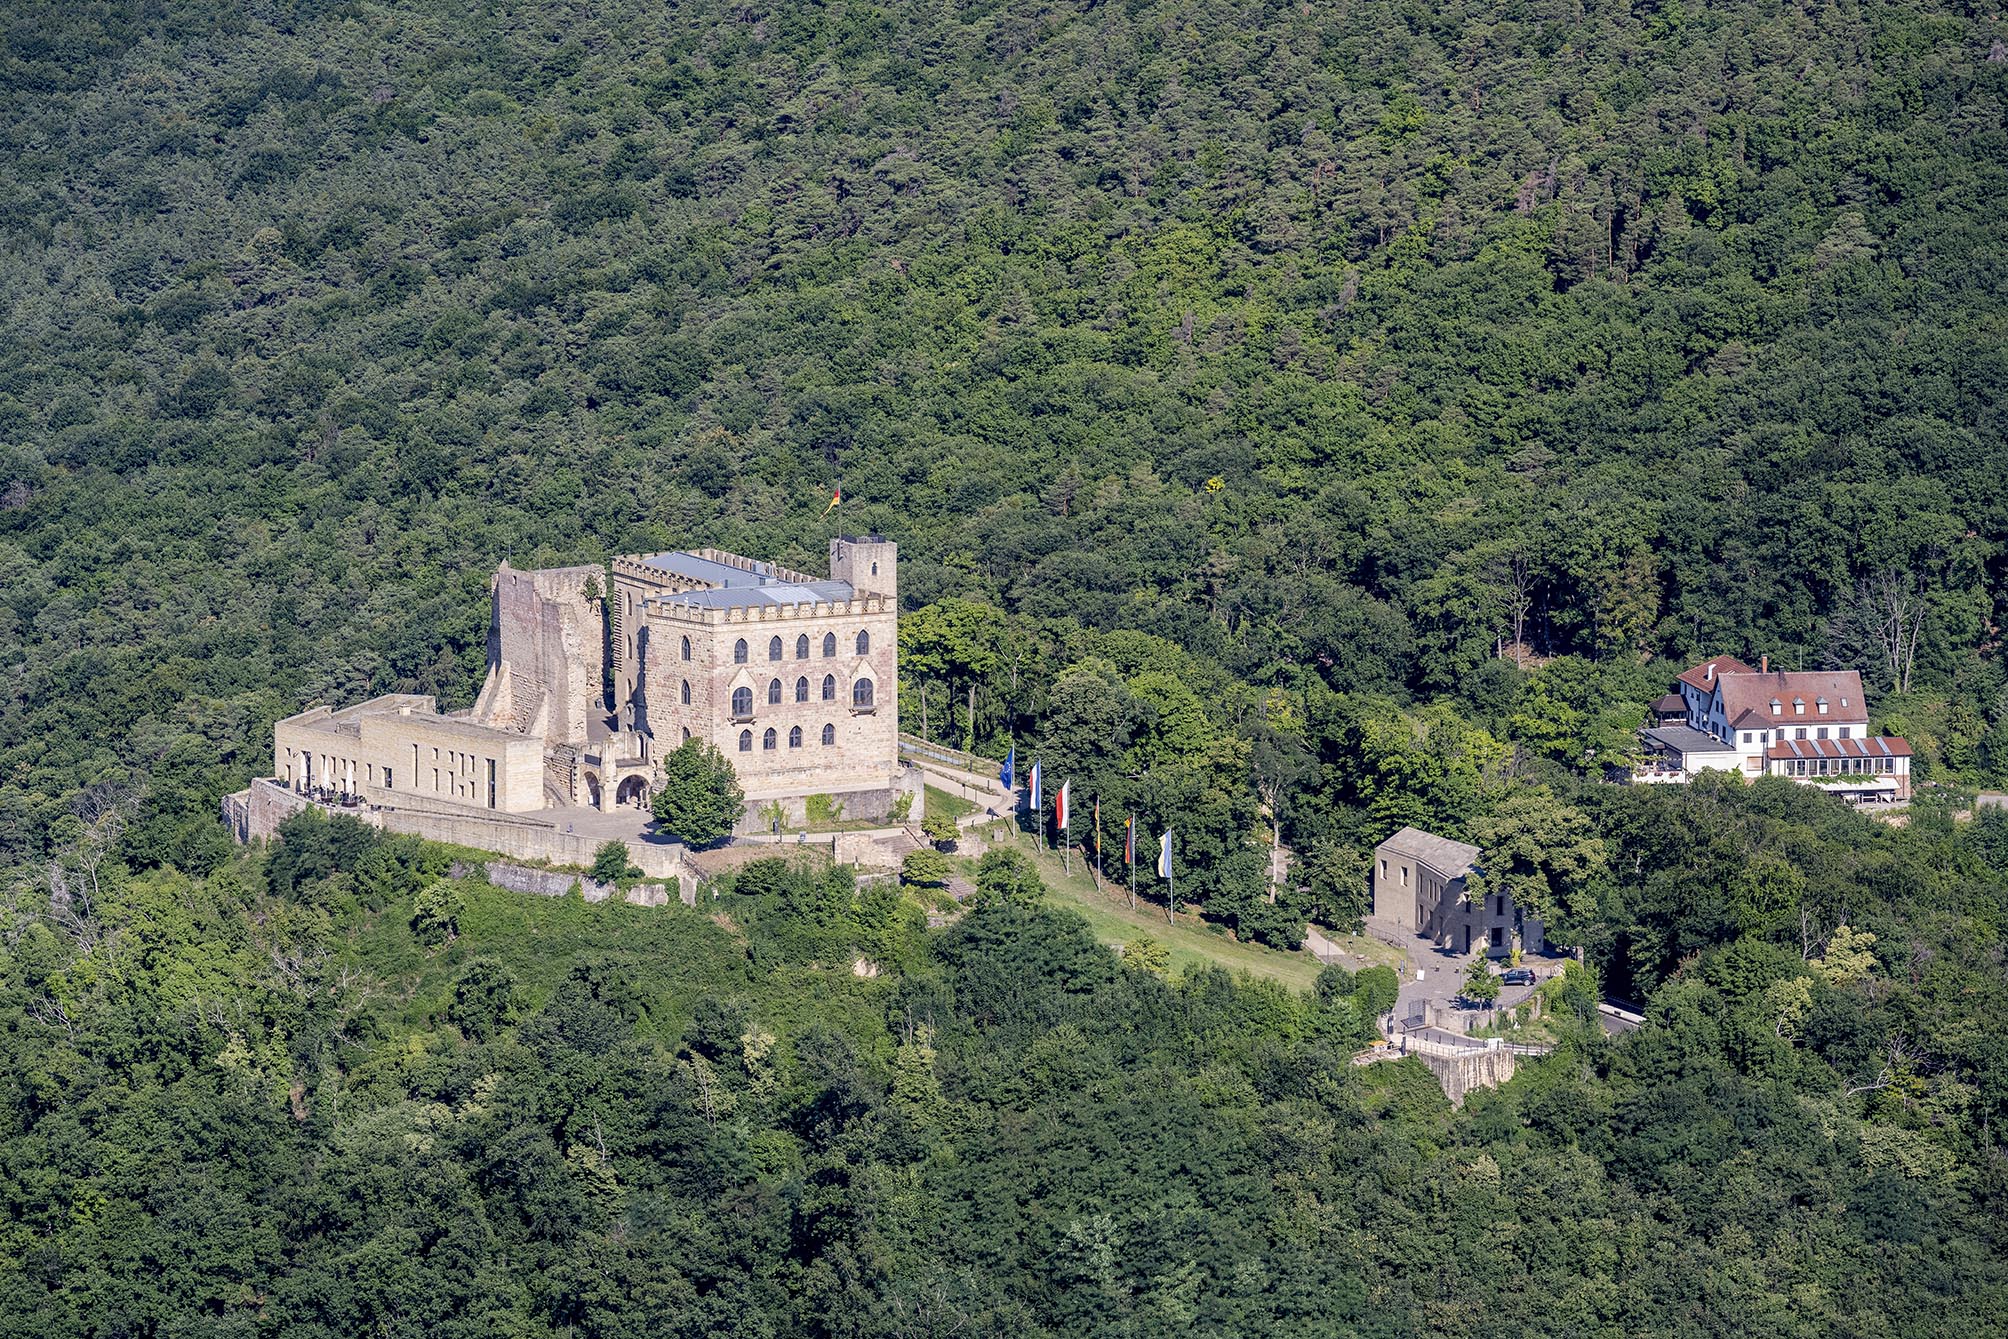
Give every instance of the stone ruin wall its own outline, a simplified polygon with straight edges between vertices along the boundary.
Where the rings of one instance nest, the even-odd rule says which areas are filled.
[[[508,667],[507,704],[495,703],[496,724],[524,733],[541,734],[547,744],[585,741],[589,716],[600,709],[605,653],[600,602],[585,597],[590,584],[604,589],[607,577],[596,565],[519,572],[505,564],[495,576],[488,655],[491,678]]]

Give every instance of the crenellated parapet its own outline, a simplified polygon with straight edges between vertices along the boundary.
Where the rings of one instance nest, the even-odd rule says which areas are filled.
[[[851,619],[895,613],[895,602],[883,596],[867,595],[848,600],[807,602],[773,605],[748,605],[720,608],[705,607],[680,600],[673,593],[644,597],[648,615],[670,621],[701,626],[733,626],[821,619]]]

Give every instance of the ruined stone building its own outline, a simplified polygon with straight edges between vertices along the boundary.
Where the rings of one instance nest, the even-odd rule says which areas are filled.
[[[276,723],[274,784],[297,796],[397,812],[522,826],[581,809],[646,808],[659,784],[661,760],[687,738],[707,739],[733,763],[746,795],[749,825],[778,803],[790,822],[801,822],[809,796],[826,796],[850,818],[880,818],[918,783],[900,761],[897,704],[897,546],[879,537],[833,539],[827,579],[709,548],[614,558],[610,592],[605,571],[593,565],[521,572],[504,562],[493,578],[487,678],[471,710],[441,714],[430,697],[393,694],[345,708],[318,707]]]

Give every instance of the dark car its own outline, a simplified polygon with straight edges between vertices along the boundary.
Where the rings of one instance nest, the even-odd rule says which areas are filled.
[[[1502,974],[1502,982],[1506,985],[1534,985],[1536,978],[1532,970],[1522,967],[1509,969]]]

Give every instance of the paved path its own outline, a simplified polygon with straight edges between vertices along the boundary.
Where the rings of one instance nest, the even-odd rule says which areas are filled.
[[[1366,928],[1369,935],[1401,950],[1404,956],[1395,1014],[1398,1025],[1423,1013],[1425,1004],[1448,1009],[1456,1005],[1476,952],[1460,954],[1384,922],[1369,920]],[[1495,1008],[1508,1010],[1523,1003],[1534,994],[1534,986],[1504,986]],[[1530,959],[1530,965],[1547,965],[1548,958]]]

